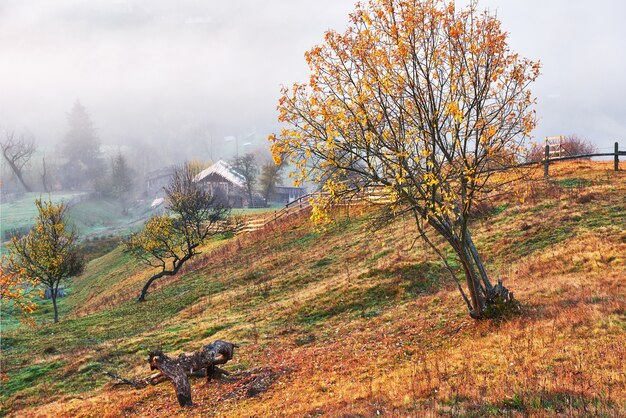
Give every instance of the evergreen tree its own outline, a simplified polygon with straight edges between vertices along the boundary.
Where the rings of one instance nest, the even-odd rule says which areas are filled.
[[[130,199],[133,187],[132,174],[132,170],[126,161],[126,158],[119,152],[111,161],[111,189],[112,193],[121,203],[124,213],[126,213],[128,209],[128,203]]]
[[[88,187],[93,187],[94,181],[101,175],[105,168],[105,164],[100,149],[100,141],[97,135],[92,121],[85,107],[77,100],[74,104],[72,109],[67,116],[69,126],[69,130],[65,136],[62,146],[62,154],[67,160],[63,167],[64,175],[64,179],[63,183],[65,188],[76,189]]]

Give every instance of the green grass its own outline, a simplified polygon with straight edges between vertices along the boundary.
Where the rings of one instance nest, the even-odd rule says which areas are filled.
[[[313,263],[312,268],[322,268],[332,264],[334,260],[334,258],[332,257],[325,257]]]
[[[53,373],[58,371],[63,366],[62,362],[56,361],[23,367],[16,373],[12,375],[12,378],[2,384],[0,392],[3,398],[11,395],[19,391],[22,391],[31,387],[36,381]]]
[[[301,308],[295,316],[286,318],[287,325],[298,325],[313,326],[322,321],[326,321],[341,314],[350,313],[357,317],[371,317],[380,315],[384,310],[385,306],[404,300],[409,300],[420,294],[427,293],[437,289],[442,280],[442,269],[439,263],[425,262],[383,270],[373,269],[358,278],[351,284],[346,287],[338,286],[311,301]]]
[[[120,203],[113,199],[90,199],[70,204],[68,208],[68,222],[76,228],[81,236],[108,235],[126,234],[132,229],[137,227],[137,222],[145,218],[150,214],[148,208],[138,207],[130,210],[125,214]],[[18,229],[22,232],[26,232],[35,219],[37,212],[34,202],[40,195],[36,193],[28,193],[18,200],[0,205],[2,239],[6,242],[8,232]],[[83,193],[55,193],[50,195],[51,200],[55,203],[63,202],[68,203],[74,198],[79,197]],[[41,195],[45,199],[49,195]]]
[[[40,325],[23,333],[21,329],[4,329],[2,345],[3,365],[12,384],[10,391],[3,391],[0,398],[3,402],[28,385],[39,388],[52,382],[63,381],[69,372],[74,376],[73,382],[60,386],[53,386],[58,393],[69,394],[89,390],[106,382],[100,371],[125,368],[139,357],[143,358],[149,350],[158,347],[166,351],[172,351],[195,347],[198,338],[210,338],[233,327],[241,327],[240,318],[268,300],[278,300],[319,275],[312,273],[310,278],[287,280],[283,286],[264,287],[272,277],[264,268],[251,266],[247,268],[240,264],[223,266],[221,270],[206,269],[181,276],[175,285],[163,287],[150,293],[146,302],[140,303],[129,300],[84,316],[77,316],[72,313],[76,307],[88,305],[90,298],[116,286],[129,275],[145,268],[119,248],[89,262],[86,273],[66,287],[69,295],[59,300],[60,322],[53,325],[51,301],[42,301],[33,318]],[[265,333],[291,322],[304,330],[319,321],[343,313],[368,317],[380,315],[384,306],[392,302],[398,290],[383,284],[356,287],[340,297],[341,288],[323,298],[307,302],[308,307],[292,317],[283,318],[279,324],[267,322],[259,325],[259,332]],[[199,304],[199,309],[210,309],[210,298],[216,298],[233,288],[249,289],[227,309],[219,312],[215,321],[206,322],[192,332],[188,323],[178,318],[181,311],[209,297],[209,303]],[[86,348],[91,354],[84,361],[74,365],[69,369],[56,363],[49,367],[37,366],[31,370],[27,360],[33,355],[70,357]],[[296,232],[300,236],[292,240],[280,240],[276,245],[285,249],[296,246],[302,248],[302,253],[311,253],[317,246],[320,232]],[[309,262],[312,271],[333,268],[336,256],[330,255]],[[324,234],[324,238],[338,238],[354,226],[347,222]],[[241,260],[259,255],[254,247],[242,249]],[[244,329],[233,333],[244,341],[252,335]],[[122,290],[126,292],[138,292],[139,288]]]
[[[578,188],[587,187],[592,185],[592,181],[588,179],[580,178],[568,178],[570,179],[559,180],[555,182],[557,184],[565,188]]]
[[[367,288],[342,289],[338,288],[333,291],[328,293],[303,307],[298,311],[296,316],[287,319],[287,324],[294,325],[304,325],[306,329],[313,327],[318,323],[322,321],[327,321],[336,316],[346,313],[352,313],[358,316],[362,315],[366,317],[374,310],[381,308],[393,301],[398,291],[385,283]]]
[[[33,366],[22,366],[22,360],[50,352],[56,355],[67,355],[71,357],[71,353],[86,348],[92,349],[108,342],[117,341],[116,347],[98,351],[100,358],[95,363],[80,366],[70,372],[83,376],[84,380],[63,386],[62,391],[67,394],[90,389],[106,380],[99,376],[94,380],[91,376],[102,369],[114,369],[125,356],[139,352],[143,358],[150,348],[159,347],[167,351],[178,350],[186,343],[198,337],[179,332],[184,326],[167,327],[167,323],[183,309],[196,302],[199,298],[225,290],[224,284],[217,282],[207,283],[190,274],[178,287],[168,287],[149,295],[148,301],[143,303],[132,301],[122,303],[108,310],[103,310],[90,315],[76,318],[68,318],[69,305],[81,303],[76,296],[60,299],[61,322],[33,329],[28,332],[14,332],[2,341],[3,368],[8,370],[10,384],[2,389],[0,399],[3,399],[35,382],[39,384],[64,380],[68,372],[60,369],[61,365],[57,362]],[[45,321],[45,316],[49,314],[50,303],[46,300],[34,318],[41,322]],[[223,329],[227,325],[218,325],[204,330],[205,335],[210,336]],[[120,344],[132,338],[138,338],[135,344]]]
[[[34,203],[35,199],[41,197],[46,200],[49,196],[53,203],[68,202],[73,198],[80,196],[83,193],[75,193],[68,192],[64,193],[53,193],[49,195],[41,193],[26,193],[19,199],[9,202],[2,202],[0,205],[0,232],[3,240],[7,240],[6,232],[10,230],[17,229],[29,228],[32,224],[37,214],[37,210]]]
[[[493,215],[498,215],[505,211],[508,207],[510,205],[506,204],[502,204],[497,206],[495,206],[493,211]]]
[[[126,234],[133,228],[135,222],[148,216],[149,212],[147,208],[138,208],[130,209],[125,214],[120,203],[113,199],[94,199],[80,202],[70,207],[68,211],[68,220],[75,225],[82,236],[88,236],[110,234]]]
[[[512,250],[513,253],[520,257],[526,256],[535,252],[543,250],[550,246],[560,243],[573,236],[574,228],[571,222],[565,222],[563,223],[556,223],[549,225],[523,237],[521,237],[514,242]]]
[[[232,215],[247,215],[264,214],[280,210],[280,209],[284,208],[284,204],[276,203],[272,203],[269,207],[265,208],[238,208],[232,209]]]

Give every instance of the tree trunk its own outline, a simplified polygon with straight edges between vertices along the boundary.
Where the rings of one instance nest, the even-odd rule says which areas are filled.
[[[503,285],[500,279],[495,287],[490,283],[487,272],[483,265],[482,260],[470,237],[466,242],[464,247],[459,241],[452,245],[464,270],[467,284],[471,298],[472,311],[470,311],[470,316],[476,319],[480,319],[493,316],[496,313],[490,307],[502,306],[508,303],[514,303],[513,294],[509,292]]]
[[[58,311],[57,302],[57,292],[58,286],[56,287],[51,287],[51,296],[53,304],[54,314],[54,323],[58,323],[59,321]]]
[[[470,295],[472,307],[470,314],[473,318],[481,318],[483,313],[484,301],[483,295],[481,295],[481,288],[478,282],[475,270],[469,253],[466,249],[461,247],[460,251],[456,251],[466,276],[466,281]]]
[[[176,275],[184,263],[193,257],[194,255],[193,251],[195,247],[192,247],[189,253],[179,260],[174,263],[174,268],[171,270],[164,270],[154,275],[146,282],[139,295],[137,301],[140,302],[144,302],[148,292],[149,288],[154,281],[162,277],[167,276],[171,276]]]
[[[46,193],[50,193],[50,189],[47,183],[47,173],[45,159],[44,157],[42,160],[42,167],[43,171],[41,176],[42,180],[42,184]]]
[[[253,200],[253,193],[251,185],[248,188],[248,196],[249,200],[248,204],[249,208],[253,208],[254,207]]]
[[[21,170],[11,161],[7,158],[6,159],[15,175],[27,193],[28,192],[32,192],[32,190],[26,183],[23,178]]]
[[[448,242],[456,254],[460,262],[464,272],[469,293],[471,306],[470,311],[470,317],[477,319],[484,318],[486,315],[485,311],[490,305],[512,301],[512,296],[500,281],[496,287],[492,286],[489,280],[487,272],[483,265],[482,260],[471,238],[469,231],[466,231],[466,238],[464,241],[460,239],[451,231],[440,224],[429,222]]]
[[[492,291],[493,287],[490,281],[487,273],[482,262],[481,258],[471,237],[471,235],[468,230],[467,235],[467,244],[482,279],[483,284],[488,292]]]
[[[148,292],[148,290],[152,283],[159,278],[163,277],[167,275],[172,275],[176,273],[172,273],[168,274],[170,272],[166,271],[161,272],[154,275],[147,281],[143,287],[137,300],[139,302],[144,302]]]

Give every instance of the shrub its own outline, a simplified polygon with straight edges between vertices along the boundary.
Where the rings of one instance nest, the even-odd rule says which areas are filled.
[[[596,152],[597,150],[596,146],[588,140],[573,134],[563,138],[561,145],[563,150],[562,156],[571,156],[589,154]],[[535,143],[528,152],[526,159],[529,162],[538,162],[543,160],[545,155],[545,143],[540,143],[542,144]]]

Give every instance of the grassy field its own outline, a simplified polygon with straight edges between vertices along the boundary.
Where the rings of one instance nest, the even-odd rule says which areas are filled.
[[[55,203],[62,202],[68,203],[68,221],[77,227],[80,235],[85,236],[108,234],[108,235],[127,230],[135,223],[145,218],[149,213],[148,208],[132,208],[128,213],[124,213],[120,204],[112,199],[87,199],[83,193],[52,193],[49,198]],[[35,199],[41,196],[37,193],[27,193],[22,197],[9,203],[3,203],[0,208],[1,215],[2,235],[6,239],[6,231],[17,229],[26,229],[31,226],[37,214],[36,207],[34,203]],[[48,195],[40,194],[46,200]]]
[[[6,230],[28,228],[32,224],[37,212],[36,207],[34,203],[35,199],[41,197],[47,199],[48,195],[39,193],[26,193],[21,197],[11,202],[2,202],[0,205],[0,235],[4,239]],[[68,202],[82,194],[69,192],[67,193],[53,193],[49,195],[51,199],[54,203],[62,202]]]
[[[501,277],[522,304],[522,314],[507,319],[476,321],[469,319],[457,290],[434,255],[422,243],[413,243],[414,229],[410,221],[401,219],[382,230],[369,232],[367,214],[337,212],[335,224],[320,232],[304,220],[293,220],[265,233],[209,243],[201,258],[176,277],[160,281],[141,305],[133,301],[150,272],[118,249],[91,261],[85,274],[75,280],[68,297],[61,301],[61,323],[51,324],[51,306],[44,303],[34,316],[39,326],[2,333],[2,412],[12,416],[400,416],[626,416],[626,228],[626,173],[609,172],[609,164],[578,162],[551,167],[552,181],[526,184],[523,201],[509,196],[493,202],[473,224],[474,238],[494,277]],[[102,372],[111,371],[130,378],[150,375],[146,360],[149,349],[160,347],[171,354],[193,350],[220,337],[241,345],[227,369],[234,373],[231,381],[207,383],[202,379],[192,381],[194,408],[179,409],[172,386],[164,384],[139,390],[115,386]],[[263,383],[255,396],[250,393],[250,378]]]
[[[149,207],[139,205],[132,207],[125,214],[119,202],[113,199],[81,199],[82,193],[54,193],[49,196],[54,203],[63,202],[73,202],[68,209],[68,218],[71,223],[76,226],[80,234],[84,237],[125,234],[129,231],[140,226],[152,213]],[[0,232],[3,239],[7,239],[7,232],[17,229],[24,229],[31,226],[37,213],[34,200],[39,197],[40,193],[27,193],[22,197],[9,203],[1,203],[0,208]],[[280,209],[283,205],[275,205],[268,208],[242,209],[233,209],[232,214],[243,216],[257,216]],[[49,195],[40,195],[45,199]]]

